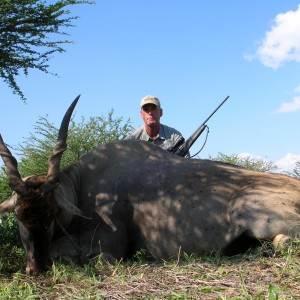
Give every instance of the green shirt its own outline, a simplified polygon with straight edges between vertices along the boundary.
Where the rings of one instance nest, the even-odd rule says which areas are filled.
[[[129,135],[124,138],[126,139],[134,139],[148,141],[166,150],[170,147],[174,145],[178,138],[182,136],[180,132],[175,129],[165,125],[161,124],[160,125],[160,129],[157,138],[154,140],[148,135],[145,129],[144,125],[143,125],[132,131]]]

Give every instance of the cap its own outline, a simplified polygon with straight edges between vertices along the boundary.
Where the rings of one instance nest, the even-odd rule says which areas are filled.
[[[142,107],[147,104],[153,104],[159,107],[160,107],[160,101],[157,97],[149,95],[144,97],[141,100],[141,105],[140,103],[141,107]]]

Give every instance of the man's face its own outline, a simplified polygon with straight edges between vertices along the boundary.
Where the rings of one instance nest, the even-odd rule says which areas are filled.
[[[160,118],[162,115],[162,109],[159,107],[153,104],[147,104],[143,106],[141,110],[141,116],[145,123],[146,124],[151,127],[152,126],[159,124],[160,124]]]

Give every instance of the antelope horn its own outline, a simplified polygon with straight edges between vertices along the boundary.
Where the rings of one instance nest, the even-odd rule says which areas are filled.
[[[46,194],[58,186],[58,178],[60,171],[60,164],[63,153],[67,148],[67,144],[66,142],[68,133],[68,129],[71,116],[76,105],[80,97],[80,94],[72,103],[65,114],[60,127],[58,136],[56,144],[52,152],[52,154],[48,161],[48,170],[46,179],[44,183],[41,188],[42,193]]]
[[[3,141],[1,134],[0,135],[0,154],[5,165],[6,169],[6,171],[11,189],[17,193],[22,195],[27,193],[29,189],[28,188],[21,178],[21,176],[18,170],[18,165],[17,161]]]
[[[17,194],[15,191],[11,196],[11,197],[6,200],[0,204],[0,215],[5,213],[7,212],[11,212],[15,209],[18,195]]]

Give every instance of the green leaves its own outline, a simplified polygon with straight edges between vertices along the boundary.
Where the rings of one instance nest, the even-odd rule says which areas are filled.
[[[257,159],[249,157],[251,156],[245,157],[241,157],[235,154],[231,155],[226,155],[220,152],[216,158],[211,158],[214,160],[232,164],[237,165],[243,167],[247,169],[263,172],[271,172],[277,169],[277,166],[272,162],[267,161],[262,159]]]
[[[67,6],[78,4],[91,4],[94,2],[82,0],[60,0],[53,4],[46,5],[47,1],[37,0],[0,0],[0,75],[3,79],[14,92],[19,95],[24,102],[26,102],[25,96],[16,82],[16,77],[22,73],[27,76],[30,69],[37,69],[43,72],[54,74],[48,71],[49,66],[48,63],[54,53],[60,53],[65,52],[62,44],[73,43],[69,40],[59,40],[53,41],[49,38],[53,35],[68,35],[61,29],[64,27],[73,27],[72,21],[78,18],[77,16],[68,16],[71,11],[63,9]]]
[[[278,300],[279,298],[279,290],[275,285],[271,283],[268,288],[269,296],[269,300]]]
[[[66,151],[64,152],[61,163],[61,169],[78,160],[82,156],[99,145],[123,139],[132,129],[129,120],[123,124],[123,119],[114,117],[113,114],[113,110],[111,110],[106,117],[101,116],[91,117],[87,122],[83,116],[79,123],[75,123],[74,119],[71,119],[69,127],[67,143],[68,147]],[[18,153],[22,158],[19,164],[19,170],[22,176],[26,176],[36,174],[43,174],[47,172],[48,164],[48,160],[56,141],[59,130],[44,117],[40,117],[34,128],[34,132],[30,134],[17,149]]]

